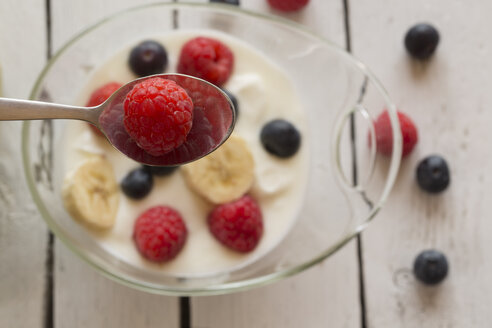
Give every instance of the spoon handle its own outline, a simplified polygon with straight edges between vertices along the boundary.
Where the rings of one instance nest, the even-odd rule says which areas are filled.
[[[0,98],[0,121],[7,120],[28,120],[51,119],[73,119],[82,120],[90,122],[97,122],[97,118],[99,114],[99,110],[95,108],[93,109],[89,109],[85,107],[81,107],[66,105],[44,102],[5,98]]]

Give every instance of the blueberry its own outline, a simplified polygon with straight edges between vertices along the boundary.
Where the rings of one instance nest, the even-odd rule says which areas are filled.
[[[142,42],[133,48],[129,57],[129,66],[134,73],[139,76],[144,76],[162,73],[166,69],[168,62],[167,53],[163,46],[157,42],[150,40]]]
[[[211,3],[221,3],[233,5],[239,6],[240,5],[240,1],[238,0],[210,0]]]
[[[422,23],[415,25],[409,29],[405,37],[405,46],[410,55],[417,59],[424,60],[430,57],[434,52],[437,47],[440,38],[437,30],[431,25]]]
[[[239,115],[239,107],[237,99],[231,92],[225,89],[222,89],[223,92],[230,98],[233,105],[236,111],[236,117],[240,116]]]
[[[450,182],[450,176],[448,166],[445,160],[441,157],[437,155],[432,155],[423,159],[418,165],[416,171],[417,181],[420,187],[424,190],[431,193],[438,193],[446,189]]]
[[[431,285],[437,284],[441,282],[447,275],[448,271],[448,263],[446,258],[444,254],[438,251],[434,250],[425,250],[419,254],[416,258],[414,262],[414,273],[417,279],[426,284]]]
[[[142,167],[140,167],[129,172],[121,182],[121,187],[124,193],[129,197],[135,199],[141,199],[149,194],[153,186],[153,179],[152,175],[149,171]]]
[[[292,157],[299,149],[301,141],[301,136],[298,130],[288,121],[281,119],[276,119],[263,126],[260,136],[261,141],[265,149],[272,154],[282,158]]]
[[[158,176],[167,176],[172,174],[179,166],[150,166],[144,165],[144,168],[148,171],[153,175]]]

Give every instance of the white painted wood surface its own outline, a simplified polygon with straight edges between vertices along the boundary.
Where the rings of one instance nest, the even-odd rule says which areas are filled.
[[[277,327],[338,327],[349,328],[361,326],[361,316],[359,302],[355,243],[353,242],[345,248],[328,259],[321,264],[299,275],[272,285],[244,292],[220,296],[192,298],[192,313],[193,327],[206,328],[219,328]]]
[[[39,327],[43,319],[43,299],[45,275],[45,259],[48,230],[31,200],[23,175],[20,148],[20,122],[0,122],[0,327]],[[45,16],[44,3],[36,0],[27,0],[23,1],[0,1],[0,66],[2,67],[3,95],[7,97],[28,98],[33,81],[46,62]]]
[[[470,2],[456,0],[412,1],[375,0],[371,1],[351,0],[352,43],[355,55],[368,65],[387,88],[395,103],[412,117],[419,128],[420,140],[415,152],[403,164],[395,187],[386,207],[363,234],[363,242],[369,327],[490,327],[492,318],[490,307],[492,300],[492,263],[491,259],[492,241],[492,226],[489,207],[492,197],[492,149],[490,145],[492,114],[490,110],[492,100],[490,72],[492,72],[492,41],[490,37],[492,2],[486,0]],[[441,31],[441,42],[434,58],[425,65],[413,63],[404,52],[403,37],[410,25],[427,20]],[[415,182],[415,168],[419,159],[432,153],[438,153],[447,158],[451,171],[451,186],[440,195],[430,196],[420,191]],[[439,287],[424,287],[416,282],[410,272],[414,258],[418,252],[428,248],[438,248],[448,255],[450,275]]]
[[[477,0],[472,4],[459,0],[412,1],[374,0],[349,0],[352,47],[355,55],[368,65],[386,87],[396,104],[413,118],[419,127],[420,139],[417,149],[403,164],[394,190],[386,206],[363,235],[363,249],[368,327],[489,327],[492,316],[488,308],[492,300],[492,262],[488,260],[492,227],[487,206],[492,193],[487,187],[492,181],[492,149],[487,145],[492,133],[489,127],[492,118],[488,107],[492,102],[490,83],[492,40],[489,36],[492,3],[487,0]],[[361,317],[358,290],[358,274],[356,248],[354,241],[323,263],[297,276],[270,286],[231,295],[195,298],[191,299],[193,327],[361,327]],[[21,171],[20,144],[20,123],[0,123],[0,327],[43,327],[43,301],[47,228],[30,200]],[[101,276],[56,241],[55,246],[55,327],[178,327],[178,298],[145,294],[119,285]],[[3,68],[4,96],[25,98],[46,58],[45,1],[23,0],[1,0],[0,6],[0,64]],[[135,0],[51,0],[53,50],[57,49],[76,32],[110,13],[135,5]],[[342,46],[345,38],[342,1],[312,0],[304,12],[286,16],[308,26]],[[441,195],[431,197],[419,191],[414,181],[414,169],[420,157],[438,152],[448,159],[452,173],[451,187]],[[438,26],[442,39],[436,56],[426,65],[417,64],[408,59],[403,49],[403,37],[408,27],[419,21],[428,21]],[[450,263],[450,276],[440,286],[429,288],[416,283],[410,271],[414,257],[420,250],[433,247],[447,253]],[[241,0],[243,8],[272,13],[263,0]]]

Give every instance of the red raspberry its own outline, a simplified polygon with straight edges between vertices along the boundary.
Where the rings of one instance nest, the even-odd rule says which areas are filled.
[[[140,253],[146,258],[155,262],[164,262],[173,259],[180,251],[184,246],[187,236],[187,229],[181,215],[175,210],[169,207],[163,206],[156,206],[149,209],[139,216],[136,221],[134,227],[133,238]]]
[[[228,203],[219,205],[212,210],[208,217],[208,224],[211,232],[221,243],[230,248],[240,252],[248,252],[254,249],[258,243],[263,233],[263,223],[262,214],[259,206],[255,200],[247,195],[235,201]]]
[[[234,56],[231,50],[221,42],[212,38],[202,37],[197,37],[185,43],[181,51],[178,64],[178,72],[184,74],[194,76],[205,80],[218,86],[220,86],[227,81],[232,71],[234,63]]]
[[[377,149],[378,152],[384,155],[391,155],[392,151],[393,143],[392,133],[389,115],[387,109],[383,113],[378,116],[374,124],[376,137]],[[398,111],[397,114],[400,124],[403,142],[402,153],[402,157],[404,157],[411,153],[418,140],[418,135],[417,130],[412,120],[406,115]]]
[[[173,81],[160,78],[150,78],[135,85],[131,91],[127,94],[124,104],[124,125],[131,138],[133,138],[138,145],[148,153],[154,156],[160,156],[178,147],[186,141],[186,138],[192,126],[193,114],[193,104],[191,99],[188,95],[185,90]]]
[[[116,91],[123,85],[117,82],[110,82],[106,84],[93,91],[88,102],[87,102],[86,106],[89,107],[97,106],[101,104],[105,101]]]
[[[285,12],[291,12],[299,10],[306,6],[308,4],[309,0],[268,0],[269,5],[273,8],[280,11]]]
[[[92,107],[97,106],[101,104],[105,101],[116,91],[123,85],[117,82],[116,82],[110,82],[106,84],[93,91],[85,107]],[[103,133],[97,128],[94,125],[90,124],[89,125],[96,134],[103,136]]]

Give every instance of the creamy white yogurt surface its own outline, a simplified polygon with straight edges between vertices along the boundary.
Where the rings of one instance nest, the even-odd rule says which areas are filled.
[[[234,133],[245,139],[255,159],[255,182],[250,193],[260,204],[264,221],[264,233],[258,246],[251,253],[243,254],[230,250],[218,242],[209,231],[206,222],[207,215],[213,206],[189,189],[180,170],[167,177],[154,177],[154,186],[150,194],[142,200],[135,201],[121,193],[119,209],[114,227],[105,233],[93,233],[94,237],[103,248],[125,262],[146,269],[181,276],[206,275],[233,270],[253,262],[277,245],[293,226],[302,203],[307,182],[309,159],[305,117],[293,84],[277,65],[242,41],[220,33],[200,30],[196,31],[181,31],[153,38],[163,44],[168,51],[169,63],[167,72],[175,72],[180,49],[185,42],[196,36],[209,36],[219,39],[230,47],[235,57],[234,73],[224,87],[232,92],[238,99],[240,110]],[[171,206],[180,212],[188,228],[188,238],[183,249],[172,261],[162,264],[155,264],[143,258],[139,253],[132,239],[133,225],[137,217],[148,208],[158,205]],[[104,153],[113,165],[117,178],[120,182],[128,172],[140,165],[114,150],[106,140],[95,135],[86,123],[72,122],[66,124],[66,166],[67,173],[87,156]],[[300,131],[303,138],[299,152],[290,159],[279,159],[266,152],[261,144],[259,136],[264,123],[277,118],[283,118],[293,123]],[[127,66],[127,58],[132,44],[98,68],[87,86],[81,93],[79,104],[84,105],[94,89],[110,81],[125,83],[136,78]]]

